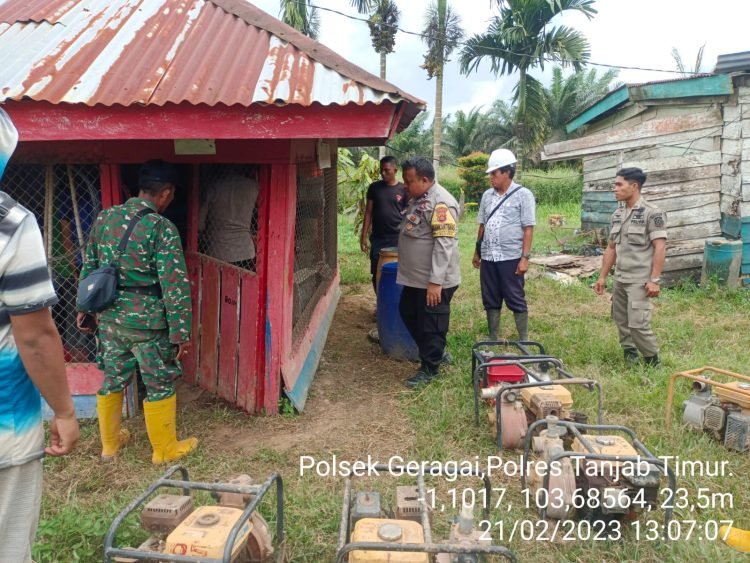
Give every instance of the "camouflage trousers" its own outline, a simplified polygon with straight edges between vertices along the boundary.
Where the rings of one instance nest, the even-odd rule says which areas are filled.
[[[175,393],[175,380],[181,376],[181,370],[175,360],[177,347],[169,341],[168,330],[131,329],[108,323],[99,325],[100,351],[104,374],[104,381],[99,394],[104,395],[125,390],[123,389],[132,382],[138,366],[147,391],[147,401],[154,402],[168,398]]]

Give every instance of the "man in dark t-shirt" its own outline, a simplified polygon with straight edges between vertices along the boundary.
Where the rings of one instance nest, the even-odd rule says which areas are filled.
[[[376,275],[380,249],[398,246],[399,228],[402,218],[401,213],[407,202],[407,198],[403,184],[397,180],[396,176],[398,168],[396,159],[392,156],[387,156],[380,160],[380,173],[383,180],[372,183],[369,187],[367,194],[367,203],[363,223],[360,242],[362,251],[370,254],[372,282],[376,292]],[[368,245],[368,235],[371,226],[372,228]]]

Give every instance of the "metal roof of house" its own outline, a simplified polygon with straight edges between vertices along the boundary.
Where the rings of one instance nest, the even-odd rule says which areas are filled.
[[[617,88],[584,110],[566,125],[566,130],[569,134],[587,124],[601,119],[630,102],[676,98],[730,95],[733,91],[733,85],[731,77],[724,74],[720,75],[703,74],[661,81],[623,85]]]
[[[719,55],[717,61],[714,73],[750,72],[750,51],[746,51],[744,52],[734,53]]]
[[[305,36],[243,0],[0,0],[0,101],[29,99],[54,103],[121,105],[161,105],[172,103],[243,105],[261,104],[340,105],[407,101],[406,122],[425,107],[425,103],[353,64],[321,44]]]

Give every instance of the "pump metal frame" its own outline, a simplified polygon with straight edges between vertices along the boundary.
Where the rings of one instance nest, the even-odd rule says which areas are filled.
[[[574,377],[564,370],[562,361],[552,356],[544,355],[512,355],[493,358],[490,362],[479,363],[473,370],[474,406],[475,425],[480,426],[479,415],[479,409],[481,390],[482,386],[488,386],[487,368],[492,367],[496,367],[499,365],[515,365],[520,367],[525,373],[527,377],[537,381],[539,375],[522,366],[529,365],[539,364],[540,370],[545,374],[548,370],[550,365],[554,366],[557,373],[567,378]]]
[[[564,374],[565,379],[560,379],[548,381],[539,381],[505,385],[501,387],[495,397],[496,429],[496,444],[498,451],[502,450],[502,429],[501,406],[502,401],[505,394],[511,391],[520,389],[536,387],[542,387],[554,385],[578,385],[586,387],[590,391],[596,390],[597,394],[597,425],[603,425],[603,401],[601,384],[596,380],[581,378],[577,378],[565,371],[558,369],[559,373]],[[527,434],[531,432],[531,426],[527,429]],[[526,371],[524,365],[519,366]]]
[[[527,340],[523,341],[506,340],[502,340],[486,340],[476,342],[472,347],[472,374],[474,373],[478,364],[485,363],[480,353],[480,348],[496,347],[513,348],[517,349],[519,353],[515,354],[501,355],[493,359],[502,359],[506,357],[536,357],[547,356],[544,346],[539,342]],[[531,348],[537,349],[535,354]]]
[[[423,529],[425,541],[421,543],[401,544],[397,543],[361,542],[349,542],[351,531],[349,527],[351,512],[352,486],[352,477],[347,477],[345,481],[339,536],[336,555],[336,563],[344,563],[347,555],[355,551],[386,551],[408,553],[445,554],[475,554],[486,555],[493,554],[502,556],[513,563],[517,561],[515,554],[504,546],[490,545],[480,545],[474,546],[446,543],[435,543],[432,539],[432,530],[429,519],[429,508],[427,503],[424,473],[420,471],[416,476],[419,502],[421,511],[421,524]],[[491,482],[486,475],[474,472],[462,472],[461,476],[476,476],[483,480],[487,502],[483,509],[484,520],[489,520],[490,512],[490,496],[492,491]],[[372,466],[375,473],[382,472],[392,474],[398,470],[402,474],[406,474],[404,467],[379,464]],[[428,475],[437,476],[444,475],[443,471],[436,469],[428,471]]]
[[[703,375],[707,372],[733,378],[739,380],[744,383],[750,383],[750,377],[729,371],[709,366],[705,366],[700,368],[673,373],[670,378],[667,393],[665,417],[665,426],[670,427],[672,420],[673,403],[675,383],[678,378],[684,378],[714,387],[733,391],[747,396],[750,402],[750,391],[739,389],[711,379]]]
[[[558,420],[556,424],[567,428],[581,443],[588,451],[588,453],[566,451],[553,456],[549,461],[549,465],[565,458],[590,459],[596,461],[604,461],[637,463],[644,462],[661,467],[669,482],[670,496],[664,503],[664,525],[667,526],[672,518],[673,510],[672,504],[676,493],[676,476],[665,460],[656,458],[637,437],[631,429],[620,425],[590,425]],[[620,432],[627,435],[631,440],[633,447],[638,451],[644,454],[644,457],[638,456],[622,456],[596,453],[585,435],[581,433],[581,430],[588,432]],[[544,426],[549,427],[549,420],[543,419],[534,422],[530,426],[524,442],[524,452],[522,458],[522,473],[521,477],[522,489],[526,489],[526,469],[529,465],[529,456],[532,437],[537,427]],[[543,480],[543,488],[549,493],[550,471],[546,471]],[[547,507],[543,506],[540,510],[540,519],[546,518]]]
[[[279,473],[273,473],[261,485],[236,485],[217,483],[210,483],[190,481],[187,469],[180,464],[171,467],[143,493],[134,500],[115,518],[106,535],[104,545],[104,563],[112,563],[114,556],[125,557],[138,560],[155,559],[162,561],[194,563],[230,563],[233,549],[238,535],[244,525],[248,522],[262,500],[274,484],[276,485],[276,535],[277,553],[275,557],[277,561],[283,560],[284,544],[284,517],[283,482]],[[181,488],[183,495],[190,496],[190,492],[196,490],[254,495],[252,499],[230,532],[221,559],[160,553],[135,549],[125,549],[113,546],[117,531],[126,518],[139,508],[147,499],[159,489],[168,488]],[[181,475],[181,480],[175,480],[171,478],[178,471]]]

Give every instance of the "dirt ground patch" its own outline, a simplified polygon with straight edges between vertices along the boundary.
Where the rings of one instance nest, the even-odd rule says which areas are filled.
[[[221,449],[221,444],[251,454],[265,448],[292,455],[326,451],[357,458],[364,454],[389,455],[411,445],[414,439],[414,429],[399,402],[399,395],[406,391],[402,381],[416,370],[413,364],[391,360],[382,355],[378,346],[367,338],[368,331],[374,327],[374,299],[367,285],[346,287],[336,311],[319,367],[303,412],[297,416],[263,417],[250,417],[240,425],[249,432],[239,432],[236,420],[226,424],[212,424],[202,432],[204,444],[212,444]],[[187,386],[179,392],[181,404],[211,402],[207,395]]]

